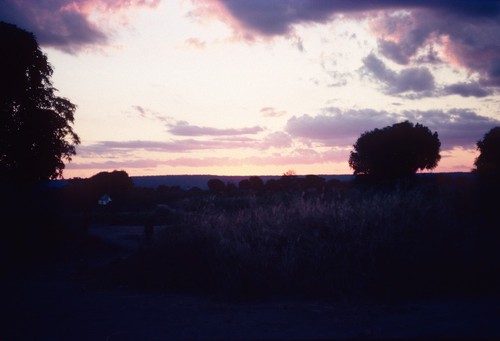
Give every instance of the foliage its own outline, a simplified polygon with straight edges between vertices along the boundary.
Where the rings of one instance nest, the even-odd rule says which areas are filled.
[[[86,210],[96,206],[99,198],[105,194],[110,195],[114,206],[118,203],[124,200],[128,191],[133,188],[133,182],[125,171],[115,170],[111,172],[100,172],[86,179],[77,178],[69,180],[68,186],[64,189],[67,205],[72,205],[81,209]],[[136,200],[140,197],[136,192],[137,197]]]
[[[118,192],[122,192],[129,189],[133,188],[133,182],[125,171],[115,170],[111,172],[100,172],[94,175],[88,179],[89,186],[95,189],[95,190],[99,195],[106,194],[115,194]]]
[[[494,127],[484,135],[483,139],[479,140],[477,143],[477,147],[480,153],[480,154],[475,160],[474,165],[475,167],[473,171],[481,175],[492,176],[500,176],[500,127]]]
[[[417,123],[415,125],[408,121],[363,133],[358,139],[354,145],[354,151],[351,152],[349,162],[350,167],[354,170],[354,174],[369,175],[376,179],[390,179],[403,177],[415,174],[418,170],[431,169],[436,167],[440,158],[440,143],[437,132],[433,133],[426,127]]]
[[[500,235],[493,228],[499,221],[480,221],[481,207],[475,204],[473,186],[449,178],[445,185],[424,183],[410,189],[395,188],[383,191],[352,188],[332,191],[326,195],[319,194],[305,199],[299,192],[288,192],[260,194],[249,192],[240,197],[231,197],[229,202],[246,201],[245,205],[228,207],[225,195],[206,196],[196,204],[196,210],[191,210],[159,233],[153,244],[142,249],[128,260],[105,270],[106,274],[118,282],[142,288],[195,292],[213,293],[236,298],[248,298],[272,295],[301,295],[339,298],[348,297],[409,295],[414,296],[460,292],[482,292],[495,289],[500,279],[495,270],[500,264],[500,255],[495,250]]]
[[[212,179],[208,180],[207,185],[210,191],[216,193],[218,193],[223,192],[226,186],[224,182],[222,180],[214,178],[215,179]]]
[[[255,176],[251,176],[249,179],[241,180],[239,183],[239,189],[243,190],[247,190],[260,191],[264,189],[264,184],[263,180],[259,177]]]
[[[29,183],[61,177],[64,166],[64,160],[71,161],[71,157],[75,154],[75,145],[79,143],[79,138],[70,125],[74,122],[75,105],[67,99],[56,96],[51,80],[53,70],[46,57],[39,47],[34,35],[11,24],[0,22],[0,75],[0,180],[8,182]]]

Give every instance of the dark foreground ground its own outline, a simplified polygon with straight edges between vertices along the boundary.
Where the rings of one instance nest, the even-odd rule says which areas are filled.
[[[273,299],[241,303],[228,302],[210,297],[144,292],[117,287],[100,287],[84,274],[93,267],[125,257],[142,243],[142,227],[114,227],[93,225],[88,243],[69,247],[50,262],[45,261],[12,269],[2,274],[0,301],[0,340],[230,340],[257,340],[366,339],[377,340],[394,339],[445,340],[453,339],[476,340],[500,340],[500,297],[452,297],[400,302],[333,302],[292,299]]]

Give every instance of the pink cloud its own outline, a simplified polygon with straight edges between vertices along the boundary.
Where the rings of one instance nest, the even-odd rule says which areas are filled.
[[[239,135],[256,134],[262,132],[263,128],[258,126],[241,128],[236,128],[224,129],[211,127],[207,127],[191,125],[184,121],[180,121],[176,123],[168,125],[168,130],[171,134],[179,136],[222,136]]]
[[[432,59],[436,62],[446,62],[450,64],[480,74],[482,85],[500,86],[500,37],[498,33],[500,29],[500,20],[497,7],[496,12],[478,17],[459,12],[447,11],[435,11],[428,9],[414,10],[403,15],[381,15],[372,25],[373,31],[379,39],[379,50],[386,57],[400,64],[404,64],[424,62],[428,62],[433,58],[421,58],[421,54],[426,50],[433,52],[433,46],[441,46],[444,53],[438,58]]]
[[[108,30],[90,19],[91,14],[95,11],[113,14],[119,11],[137,8],[152,8],[159,4],[161,0],[128,0],[124,1],[114,0],[39,0],[35,1],[27,0],[2,0],[0,4],[0,20],[11,23],[35,34],[40,45],[52,46],[70,52],[75,52],[84,46],[104,44],[108,39]]]

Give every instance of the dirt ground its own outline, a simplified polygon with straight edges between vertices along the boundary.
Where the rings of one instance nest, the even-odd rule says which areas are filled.
[[[19,340],[330,340],[340,339],[353,340],[362,339],[375,340],[398,339],[441,340],[445,339],[482,340],[500,340],[500,297],[458,297],[406,302],[352,304],[292,299],[273,299],[249,303],[230,303],[209,297],[133,291],[126,288],[103,288],[89,287],[78,275],[80,270],[124,257],[144,242],[143,227],[115,227],[96,225],[90,227],[89,234],[106,246],[93,253],[77,250],[68,251],[74,256],[62,257],[55,261],[13,270],[2,276],[0,310],[0,341]]]

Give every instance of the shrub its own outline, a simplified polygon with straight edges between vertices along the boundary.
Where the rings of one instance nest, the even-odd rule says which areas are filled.
[[[143,249],[122,266],[120,278],[140,287],[219,294],[239,298],[260,297],[268,295],[318,295],[322,297],[361,297],[365,295],[416,295],[448,293],[459,290],[485,289],[487,280],[494,284],[498,279],[492,270],[499,264],[498,253],[491,257],[494,243],[490,242],[486,253],[484,240],[492,237],[482,236],[473,215],[458,214],[469,202],[466,194],[423,186],[416,188],[381,191],[365,190],[334,191],[326,200],[319,196],[304,201],[298,193],[285,200],[280,196],[250,197],[247,205],[230,210],[208,204],[185,216],[180,223],[164,230],[151,248]]]

